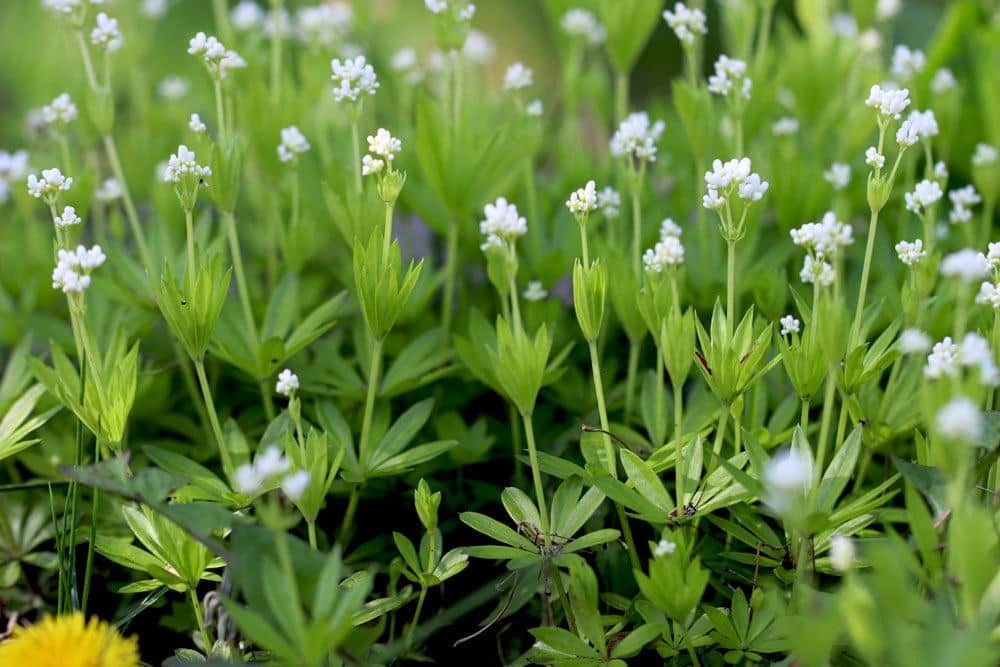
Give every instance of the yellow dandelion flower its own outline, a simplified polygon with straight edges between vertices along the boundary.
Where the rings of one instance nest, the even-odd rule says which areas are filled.
[[[31,626],[16,628],[11,639],[0,645],[0,667],[136,667],[140,664],[136,637],[124,638],[107,623],[94,616],[87,622],[81,613],[56,617],[50,616]]]

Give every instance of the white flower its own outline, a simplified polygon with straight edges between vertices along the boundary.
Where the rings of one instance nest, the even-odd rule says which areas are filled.
[[[665,236],[651,249],[647,249],[643,257],[643,262],[646,270],[652,273],[660,273],[670,267],[674,267],[683,263],[685,250],[679,238],[675,236]]]
[[[972,157],[972,165],[979,166],[996,163],[1000,154],[997,148],[989,144],[981,142],[976,144],[975,151]]]
[[[602,189],[598,194],[598,199],[597,203],[603,214],[609,219],[613,219],[617,218],[620,212],[621,200],[620,194],[610,186]]]
[[[245,495],[256,495],[261,489],[261,483],[256,473],[254,466],[250,463],[244,463],[235,470],[234,475],[234,483],[237,491]]]
[[[123,37],[118,27],[118,23],[117,19],[110,18],[107,14],[101,12],[96,15],[96,26],[91,32],[91,42],[96,45],[101,46],[109,53],[116,52],[121,46],[123,42]]]
[[[507,68],[504,79],[504,90],[518,90],[529,87],[533,84],[533,71],[520,62],[515,62]]]
[[[942,198],[943,192],[941,186],[935,181],[931,181],[925,179],[916,184],[914,191],[909,193],[905,193],[906,208],[918,215],[922,215],[924,208],[932,205]]]
[[[57,263],[52,275],[53,288],[58,289],[66,293],[82,293],[91,283],[90,273],[106,261],[106,257],[99,244],[88,249],[80,244],[75,250],[60,249],[57,254]]]
[[[921,239],[917,239],[913,242],[901,241],[895,245],[895,250],[900,261],[909,266],[916,264],[928,254],[923,248],[923,243]]]
[[[996,284],[989,282],[983,282],[977,295],[976,302],[980,304],[987,305],[995,309],[1000,309],[1000,284]]]
[[[251,0],[242,0],[230,11],[230,22],[237,30],[244,31],[248,31],[262,26],[267,15],[261,7]]]
[[[306,138],[296,126],[290,126],[280,131],[280,143],[278,149],[279,159],[283,162],[289,162],[299,155],[309,150],[310,145]]]
[[[42,0],[43,7],[55,13],[70,14],[76,11],[80,6],[83,0]]]
[[[873,53],[877,51],[881,48],[882,41],[882,37],[878,30],[872,26],[860,33],[858,44],[862,52],[867,53]]]
[[[387,129],[380,128],[374,136],[368,136],[367,141],[370,152],[384,158],[390,163],[394,160],[396,153],[401,152],[401,142],[398,138],[394,138]]]
[[[299,8],[296,13],[297,34],[303,42],[314,44],[329,45],[344,37],[348,34],[353,18],[353,12],[350,4],[342,2],[327,3]]]
[[[746,77],[747,65],[745,61],[730,58],[723,53],[714,64],[715,73],[708,78],[708,90],[713,93],[726,96],[735,90],[743,99],[749,99],[752,86],[751,78]]]
[[[946,376],[954,377],[958,372],[959,346],[953,342],[951,337],[946,337],[941,341],[936,343],[927,358],[924,374],[927,378],[936,379]]]
[[[271,445],[262,454],[258,454],[254,462],[255,471],[259,479],[265,481],[274,476],[286,473],[290,467],[290,463],[281,451],[277,446]]]
[[[487,64],[493,61],[496,53],[496,46],[492,39],[484,33],[475,29],[470,29],[463,47],[462,52],[467,61],[480,64]]]
[[[68,93],[62,93],[41,109],[41,117],[48,125],[58,125],[62,127],[68,124],[77,118],[78,114],[78,110]]]
[[[948,176],[948,172],[946,164],[942,161],[938,160],[934,165],[933,175],[935,179],[940,181],[943,183],[947,181]]]
[[[0,150],[0,181],[7,181],[9,182],[21,180],[26,176],[28,169],[28,160],[29,156],[26,150],[21,149],[12,153],[5,150]]]
[[[286,498],[292,501],[296,501],[300,499],[308,487],[310,476],[309,472],[305,470],[299,470],[287,476],[281,481],[281,489]]]
[[[823,174],[824,179],[830,183],[835,190],[841,190],[847,187],[850,181],[851,173],[851,167],[847,164],[834,162]]]
[[[892,72],[895,77],[904,81],[910,80],[913,76],[922,72],[926,65],[926,59],[923,52],[915,49],[913,50],[904,45],[897,45],[894,50],[892,58]]]
[[[402,76],[404,82],[410,85],[416,85],[423,80],[424,74],[420,67],[416,51],[410,47],[404,47],[395,52],[390,61],[391,68]]]
[[[854,542],[848,537],[840,535],[836,535],[831,538],[829,557],[832,567],[839,572],[845,572],[851,569],[854,563],[856,556],[856,552]]]
[[[801,321],[792,315],[787,315],[780,318],[781,331],[781,335],[788,335],[792,333],[799,333],[801,328]]]
[[[829,263],[820,259],[816,259],[811,255],[805,255],[803,267],[800,273],[800,277],[804,283],[817,283],[822,286],[829,286],[834,282],[836,275],[833,266]]]
[[[445,12],[448,8],[448,4],[447,0],[425,0],[425,5],[428,10],[435,14],[440,14]]]
[[[494,236],[507,241],[513,240],[525,234],[527,230],[526,218],[519,216],[517,206],[508,202],[504,197],[500,197],[492,204],[485,204],[484,211],[486,219],[480,222],[480,232],[487,237]]]
[[[867,106],[874,108],[883,120],[898,120],[902,112],[910,105],[909,93],[908,89],[888,90],[884,89],[878,85],[873,85],[865,102]]]
[[[820,221],[806,223],[799,228],[791,230],[790,234],[794,244],[804,247],[821,258],[836,255],[840,249],[854,243],[853,230],[851,226],[837,219],[836,214],[832,211],[827,211]]]
[[[116,200],[122,196],[123,190],[118,180],[114,178],[105,179],[95,193],[95,198],[104,202]]]
[[[654,549],[654,557],[661,557],[675,553],[677,546],[675,542],[665,539],[661,539]]]
[[[734,183],[741,184],[750,176],[752,166],[749,158],[736,159],[735,158],[724,163],[718,159],[713,160],[712,171],[705,174],[705,181],[708,188],[718,190],[724,190]]]
[[[900,354],[922,354],[927,352],[931,347],[932,342],[930,338],[926,333],[919,329],[913,328],[908,328],[901,333],[897,344]]]
[[[228,75],[229,71],[233,69],[245,68],[247,63],[237,52],[227,49],[215,36],[208,36],[203,32],[199,32],[189,40],[189,47],[187,51],[190,55],[200,56],[210,76],[216,79],[225,79]]]
[[[346,99],[352,102],[357,101],[361,95],[374,95],[379,86],[375,72],[372,66],[366,63],[365,57],[361,55],[353,59],[348,58],[343,61],[336,59],[331,60],[332,80],[337,84],[332,90],[335,101],[340,102]]]
[[[917,125],[910,119],[905,119],[896,132],[896,140],[898,145],[903,149],[907,148],[917,143],[919,136],[917,129]]]
[[[939,434],[949,439],[975,443],[981,439],[983,431],[983,415],[977,405],[967,397],[961,396],[953,399],[940,409],[935,419],[935,426]]]
[[[299,377],[289,369],[285,368],[278,376],[275,390],[279,394],[286,396],[290,396],[299,389],[300,385]]]
[[[746,178],[744,182],[739,185],[738,191],[741,198],[750,201],[759,201],[768,190],[769,184],[767,181],[762,181],[758,174],[752,173]]]
[[[379,173],[383,169],[385,164],[383,160],[374,158],[370,155],[365,155],[362,159],[362,175],[371,175]]]
[[[876,16],[879,21],[884,21],[895,17],[900,11],[902,4],[902,0],[877,0],[876,7]]]
[[[859,31],[857,22],[854,16],[849,12],[838,12],[831,17],[830,26],[831,30],[836,36],[847,39],[851,39],[857,37]]]
[[[569,200],[565,203],[570,212],[577,216],[586,215],[597,209],[597,194],[595,181],[591,180],[586,183],[585,187],[578,189],[571,194]]]
[[[940,265],[939,270],[942,275],[958,277],[963,282],[967,284],[982,280],[990,273],[990,264],[985,255],[972,249],[964,249],[945,256]]]
[[[190,129],[194,132],[199,134],[205,132],[207,128],[205,124],[201,119],[199,113],[192,113],[190,117],[188,125]]]
[[[40,180],[35,174],[29,174],[27,178],[27,188],[29,193],[32,197],[39,198],[45,195],[54,195],[61,191],[68,191],[71,187],[73,182],[72,178],[64,176],[58,168],[42,169]]]
[[[655,144],[659,139],[665,128],[665,124],[661,120],[651,124],[648,114],[644,112],[636,112],[630,114],[621,124],[614,134],[610,142],[611,153],[616,157],[631,156],[638,160],[655,161],[657,150]]]
[[[697,35],[703,35],[707,33],[705,13],[699,9],[692,9],[680,2],[676,2],[672,12],[668,10],[664,11],[662,16],[681,42],[687,45],[693,44]]]
[[[537,280],[534,280],[529,282],[523,293],[523,297],[526,301],[535,302],[543,300],[548,297],[548,291],[543,286],[541,282]]]
[[[679,238],[682,234],[682,228],[674,222],[674,220],[670,218],[666,218],[661,222],[660,231],[660,239],[663,240],[669,237],[675,237]]]
[[[585,9],[577,8],[571,8],[561,18],[561,27],[566,34],[575,37],[583,37],[590,45],[598,45],[603,43],[607,36],[606,29],[593,13]]]
[[[544,107],[542,101],[539,99],[535,99],[525,107],[525,114],[532,117],[541,117],[544,112]]]
[[[939,131],[939,127],[933,110],[929,110],[923,111],[913,110],[910,114],[908,118],[912,123],[917,134],[920,139],[928,139],[938,135]]]
[[[158,19],[163,17],[166,13],[168,8],[168,4],[167,0],[143,0],[142,9],[142,13],[147,17],[153,19]]]
[[[54,217],[54,224],[58,227],[64,228],[75,225],[80,224],[82,220],[76,213],[74,206],[65,206],[62,215]]]
[[[877,170],[879,170],[883,168],[885,161],[885,156],[878,151],[876,147],[872,146],[867,149],[865,154],[866,164]]]
[[[955,205],[949,213],[949,221],[953,224],[958,224],[968,222],[972,217],[972,211],[969,209],[961,205]]]
[[[703,197],[703,207],[707,209],[716,210],[721,209],[726,200],[713,188],[708,188],[706,193]]]
[[[506,248],[506,242],[499,236],[495,234],[490,234],[483,243],[480,244],[481,251],[485,252],[492,248]]]
[[[799,129],[799,121],[795,118],[786,116],[778,119],[772,126],[772,130],[773,134],[780,136],[795,135]]]
[[[778,511],[784,511],[791,508],[793,503],[801,500],[811,480],[812,474],[812,464],[809,458],[795,449],[787,449],[775,455],[765,466],[763,478],[768,504]]]
[[[1000,242],[992,242],[988,244],[988,250],[986,258],[991,267],[994,269],[1000,268]]]
[[[184,98],[190,90],[190,84],[186,79],[176,76],[168,76],[161,81],[157,88],[158,94],[162,97],[169,100],[178,100]]]
[[[197,164],[195,153],[182,144],[178,148],[177,152],[171,155],[168,161],[163,177],[163,181],[174,183],[180,183],[187,174],[196,177],[200,180],[203,177],[212,175],[210,167]]]
[[[965,335],[959,348],[958,359],[963,366],[972,367],[977,367],[979,372],[979,381],[986,385],[991,386],[1000,383],[1000,371],[995,364],[992,351],[989,342],[978,334],[970,332]]]
[[[980,196],[973,185],[966,186],[949,192],[949,199],[957,206],[971,207],[979,204],[982,200]]]
[[[931,83],[931,89],[934,94],[939,95],[951,90],[957,86],[957,82],[951,70],[947,68],[941,68],[936,71]]]

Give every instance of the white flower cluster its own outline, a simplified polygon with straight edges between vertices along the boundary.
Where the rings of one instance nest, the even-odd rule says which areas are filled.
[[[848,164],[835,162],[823,174],[824,179],[832,185],[835,190],[841,190],[847,187],[850,181],[851,173],[851,168]]]
[[[837,219],[836,214],[832,211],[827,211],[819,221],[805,223],[801,227],[791,230],[790,235],[795,245],[801,246],[819,259],[824,259],[836,256],[842,249],[854,243],[853,228],[848,224]]]
[[[872,146],[866,150],[865,157],[866,164],[876,170],[880,170],[883,168],[885,161],[885,156],[881,153],[880,153],[876,147]]]
[[[165,99],[170,100],[176,100],[183,99],[190,91],[190,83],[185,79],[181,77],[172,75],[166,77],[158,84],[157,89],[158,94]]]
[[[961,367],[978,368],[980,382],[992,386],[1000,383],[1000,371],[995,364],[989,342],[984,338],[975,333],[967,333],[960,344],[955,344],[950,336],[935,344],[927,358],[924,374],[928,379],[939,379],[945,377],[957,377]]]
[[[57,195],[61,191],[68,191],[71,187],[73,182],[73,178],[64,176],[58,168],[42,169],[40,180],[35,174],[29,174],[27,178],[27,188],[30,195],[35,198],[40,198],[44,195],[49,196]]]
[[[548,297],[548,292],[542,285],[541,281],[535,280],[531,280],[528,284],[522,295],[525,300],[531,302],[535,302],[543,300]]]
[[[936,203],[943,195],[942,189],[938,182],[925,179],[916,184],[913,192],[905,193],[906,208],[918,215],[922,215],[924,208],[928,207]]]
[[[794,508],[797,503],[801,502],[812,478],[812,462],[806,455],[794,449],[789,449],[778,453],[766,464],[763,476],[766,502],[774,509],[779,512],[785,512]]]
[[[119,181],[114,178],[110,178],[103,181],[95,192],[95,198],[100,201],[106,202],[115,200],[123,196],[123,189]]]
[[[289,162],[295,159],[298,155],[306,152],[310,149],[310,145],[305,137],[295,125],[280,130],[280,143],[277,149],[280,162]]]
[[[930,338],[924,331],[914,328],[908,328],[901,333],[897,344],[901,354],[923,354],[927,352],[931,349],[932,342]]]
[[[617,157],[630,156],[637,160],[648,161],[655,161],[657,152],[656,144],[666,127],[662,120],[651,124],[647,112],[634,112],[625,118],[610,140],[610,149],[612,154]]]
[[[950,222],[954,224],[968,222],[972,216],[971,208],[983,201],[973,185],[968,185],[962,188],[950,191],[948,196],[952,203],[953,207],[949,215]]]
[[[91,43],[104,48],[109,53],[113,53],[120,49],[123,43],[123,38],[119,28],[117,19],[111,18],[105,12],[100,12],[96,17],[96,25],[91,32]]]
[[[693,45],[697,35],[703,35],[707,33],[706,22],[706,15],[700,9],[687,7],[684,3],[676,2],[673,11],[665,10],[662,15],[664,19],[680,41],[685,45]]]
[[[388,130],[380,127],[375,136],[367,136],[368,149],[371,154],[365,155],[362,161],[362,175],[370,175],[380,173],[388,161],[390,167],[396,155],[401,149],[401,141],[391,135]]]
[[[799,319],[790,314],[782,317],[779,321],[781,328],[780,332],[783,336],[792,334],[793,333],[799,333],[801,329],[801,323]]]
[[[779,118],[775,123],[772,124],[772,131],[775,136],[788,136],[796,134],[799,130],[799,123],[798,119],[788,116]]]
[[[340,102],[346,99],[353,103],[363,95],[373,96],[380,85],[372,65],[368,64],[364,56],[360,55],[352,59],[347,57],[344,61],[337,59],[331,60],[332,80],[337,84],[332,90],[335,101]]]
[[[589,213],[597,209],[598,205],[598,196],[595,181],[591,180],[586,183],[585,187],[578,189],[571,194],[569,199],[566,203],[567,208],[577,217],[589,215]]]
[[[298,376],[286,367],[278,376],[275,389],[278,394],[289,397],[300,388],[300,382]]]
[[[450,10],[457,20],[464,22],[470,22],[474,17],[476,10],[476,5],[460,0],[424,0],[426,8],[433,13],[439,15],[445,14]]]
[[[41,116],[46,124],[55,126],[61,131],[67,125],[78,117],[78,111],[69,94],[64,92],[56,97],[49,104],[45,105],[41,108]]]
[[[678,545],[674,542],[663,538],[655,545],[653,552],[655,558],[663,557],[675,553]]]
[[[939,127],[933,110],[920,111],[918,110],[913,110],[908,117],[913,130],[919,139],[929,139],[939,134]],[[899,140],[897,132],[897,142]]]
[[[923,241],[917,238],[914,242],[902,241],[898,242],[895,246],[895,250],[900,261],[908,266],[914,265],[924,258],[927,254],[923,247]]]
[[[530,87],[533,83],[533,71],[520,62],[515,62],[508,67],[505,73],[504,82],[503,86],[505,91],[518,90]]]
[[[207,127],[200,117],[199,113],[192,113],[189,119],[188,128],[198,135],[206,131]]]
[[[981,439],[984,427],[982,413],[976,404],[970,399],[962,395],[953,399],[940,409],[935,419],[935,426],[939,434],[949,439],[975,443]]]
[[[974,153],[972,157],[972,162],[973,166],[982,166],[997,163],[1000,152],[997,148],[989,144],[982,142],[976,144]]]
[[[206,176],[210,176],[212,172],[210,167],[197,164],[195,153],[182,144],[178,148],[177,152],[171,155],[167,163],[163,176],[163,181],[173,183],[180,183],[186,175],[194,176],[200,179]]]
[[[724,205],[728,197],[735,193],[742,199],[748,202],[759,201],[769,188],[769,182],[761,180],[760,175],[751,172],[752,167],[750,158],[745,157],[741,159],[732,159],[724,163],[718,159],[713,160],[713,170],[705,173],[707,192],[703,197],[703,206],[709,209],[718,210]]]
[[[508,242],[512,242],[527,232],[526,218],[520,216],[516,205],[508,202],[506,198],[500,197],[492,204],[486,204],[484,208],[485,220],[480,221],[480,232],[488,238],[480,247],[484,250],[490,247],[503,245]]]
[[[948,255],[942,260],[939,269],[943,276],[959,278],[963,282],[969,284],[983,279],[990,273],[991,264],[985,255],[972,249],[966,248]]]
[[[307,487],[310,479],[308,471],[300,470],[288,475],[291,464],[278,447],[271,445],[264,452],[257,455],[252,463],[246,463],[237,468],[234,474],[234,481],[237,490],[246,495],[255,495],[261,492],[265,484],[277,477],[283,477],[280,484],[283,494],[290,500],[295,501],[301,498]]]
[[[684,263],[685,250],[680,238],[680,228],[668,217],[661,225],[661,234],[660,239],[653,248],[645,250],[643,261],[646,271],[653,273],[661,273],[666,269],[676,267]]]
[[[611,219],[615,219],[620,215],[621,200],[621,196],[614,188],[607,186],[598,193],[597,205],[606,218]]]
[[[349,33],[353,19],[353,10],[347,2],[339,2],[327,3],[311,6],[300,7],[296,13],[297,32],[299,39],[308,44],[330,45],[345,37]]]
[[[723,53],[714,64],[715,73],[708,78],[708,91],[727,97],[734,89],[742,99],[750,99],[752,87],[752,80],[746,76],[747,68],[747,63],[741,60],[730,58]]]
[[[403,47],[395,52],[390,61],[390,68],[399,75],[403,82],[411,86],[417,85],[424,80],[425,74],[418,57],[416,50],[411,47]]]
[[[143,15],[151,19],[158,19],[163,17],[166,13],[168,9],[168,0],[143,0],[142,7]]]
[[[977,303],[989,306],[995,309],[1000,309],[1000,283],[986,281],[981,284],[979,293],[976,298]],[[995,273],[1000,266],[1000,243],[990,243],[988,253],[986,256],[987,263]]]
[[[106,261],[106,257],[99,245],[94,246],[89,249],[80,244],[75,250],[60,249],[57,254],[58,260],[52,275],[52,285],[54,289],[58,289],[65,293],[81,293],[89,287],[91,280],[90,273]]]
[[[62,214],[54,217],[53,223],[58,227],[64,228],[80,224],[82,220],[76,213],[75,207],[71,206],[65,206]]]
[[[822,286],[827,286],[832,285],[836,277],[836,273],[834,268],[830,263],[823,260],[814,258],[812,255],[806,255],[804,260],[803,267],[799,274],[802,281],[810,284],[817,283]]]
[[[947,68],[940,68],[935,73],[930,85],[932,92],[936,95],[941,95],[957,87],[957,81],[951,70]]]
[[[604,26],[591,11],[580,8],[570,8],[562,17],[560,23],[563,30],[569,36],[583,38],[588,44],[595,46],[604,43],[607,37],[607,33]]]
[[[894,76],[906,82],[923,71],[926,65],[926,58],[922,51],[910,48],[904,45],[897,45],[894,50],[892,58],[892,72]]]
[[[878,85],[872,85],[869,95],[865,102],[866,106],[874,108],[879,116],[880,123],[892,120],[898,120],[903,112],[911,103],[908,89],[884,89]]]
[[[231,70],[245,68],[248,63],[235,51],[228,49],[214,36],[208,36],[203,32],[199,32],[189,40],[189,47],[186,51],[192,55],[201,57],[205,66],[212,77],[218,79],[225,79]]]

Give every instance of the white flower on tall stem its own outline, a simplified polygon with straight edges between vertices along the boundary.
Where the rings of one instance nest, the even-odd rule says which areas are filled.
[[[310,145],[305,137],[297,127],[293,125],[282,129],[280,132],[280,143],[277,149],[280,162],[290,162],[294,160],[301,154],[306,152],[310,149]]]
[[[902,122],[896,133],[896,143],[903,149],[913,146],[919,139],[919,135],[917,125],[914,121],[908,118]]]
[[[484,209],[485,219],[480,222],[480,232],[488,239],[492,236],[507,242],[512,242],[527,232],[526,218],[520,216],[516,206],[503,197],[498,197],[494,203],[485,205]]]
[[[893,51],[892,62],[892,75],[905,82],[908,81],[923,71],[926,65],[926,58],[922,51],[910,48],[904,45],[897,45]]]
[[[793,117],[785,116],[787,117],[782,117],[772,124],[772,131],[775,136],[788,136],[796,134],[799,130],[799,120]]]
[[[597,209],[598,203],[598,198],[595,181],[589,180],[583,188],[579,188],[572,193],[566,203],[567,208],[579,219],[581,216],[585,216]]]
[[[867,165],[868,165],[877,171],[883,168],[885,161],[885,156],[881,153],[880,153],[876,147],[872,146],[867,149],[865,155]]]
[[[235,51],[227,49],[215,36],[207,36],[204,32],[198,32],[189,42],[188,53],[201,58],[212,79],[221,80],[226,78],[231,70],[245,68],[248,63]]]
[[[64,132],[68,124],[75,120],[78,116],[78,108],[73,102],[69,94],[64,92],[52,100],[49,104],[45,105],[41,108],[41,116],[45,123],[56,128],[60,132]]]
[[[95,45],[102,47],[109,53],[113,53],[120,49],[123,43],[123,38],[119,28],[117,19],[112,18],[103,12],[99,12],[96,17],[96,25],[91,32],[91,42]]]
[[[647,272],[660,274],[667,269],[676,267],[684,263],[685,248],[677,236],[665,236],[652,248],[646,250],[643,256],[643,263]]]
[[[21,149],[13,152],[4,150],[0,150],[0,179],[9,183],[21,180],[27,175],[29,154],[26,150]]]
[[[176,184],[181,183],[186,176],[194,177],[199,180],[204,177],[210,176],[212,172],[210,167],[197,164],[195,153],[182,144],[178,148],[177,152],[172,154],[168,161],[164,177],[164,181]]]
[[[162,18],[166,13],[168,9],[168,0],[143,0],[142,7],[142,14],[148,18],[156,20]]]
[[[390,61],[391,68],[398,74],[402,81],[408,85],[413,86],[417,85],[423,81],[425,77],[425,73],[421,67],[416,51],[410,47],[405,47],[396,51],[393,55]]]
[[[736,242],[745,235],[747,213],[751,204],[761,199],[768,189],[769,185],[767,181],[763,181],[758,174],[752,172],[751,160],[745,157],[740,159],[732,159],[724,163],[718,159],[713,160],[712,171],[705,172],[706,193],[703,197],[703,207],[718,211],[723,237],[729,242]],[[743,201],[742,211],[737,219],[734,215],[734,208],[739,199]]]
[[[52,278],[53,289],[58,289],[66,293],[82,293],[91,283],[91,272],[102,265],[107,260],[99,244],[88,248],[80,244],[75,250],[59,249],[57,255],[57,264],[53,271]]]
[[[484,65],[493,62],[496,54],[496,46],[493,40],[487,34],[475,29],[469,29],[468,34],[462,48],[462,55],[469,62]]]
[[[190,83],[184,78],[177,76],[167,76],[158,84],[157,89],[158,94],[165,99],[170,100],[179,100],[184,98],[190,92]]]
[[[192,113],[190,117],[188,125],[191,130],[197,134],[200,134],[206,131],[207,127],[200,117],[199,113]]]
[[[533,85],[533,71],[520,62],[515,62],[508,67],[505,73],[503,86],[506,91],[514,91],[523,89]]]
[[[648,162],[655,161],[657,152],[656,144],[666,127],[662,120],[651,124],[649,116],[646,112],[634,112],[625,118],[610,140],[610,149],[613,156],[620,157],[629,157],[638,162]]]
[[[804,283],[815,284],[822,286],[828,286],[832,285],[836,277],[836,272],[832,264],[824,260],[815,258],[811,255],[806,255],[804,259],[803,267],[800,272],[800,278]]]
[[[62,214],[54,217],[54,223],[57,227],[64,228],[80,224],[82,220],[76,213],[75,207],[71,206],[65,206]]]
[[[660,226],[660,239],[663,240],[669,237],[674,237],[679,238],[683,232],[682,228],[670,217],[663,219]]]
[[[542,116],[544,113],[544,107],[543,102],[539,99],[535,99],[525,106],[525,114],[528,116],[537,118]]]
[[[73,182],[73,178],[64,176],[58,168],[51,168],[42,170],[40,179],[34,174],[29,174],[27,178],[27,188],[30,195],[35,198],[40,198],[44,197],[48,203],[54,203],[60,192],[67,191],[71,188]]]
[[[931,349],[932,342],[929,336],[922,330],[915,328],[908,328],[901,333],[897,344],[900,353],[909,355],[916,354],[923,354],[927,352]]]
[[[236,30],[244,32],[262,27],[266,20],[266,13],[257,3],[252,0],[241,0],[230,12],[230,22]]]
[[[966,248],[945,256],[940,265],[939,270],[943,276],[956,277],[967,285],[984,279],[990,274],[991,266],[985,255],[972,249]]]
[[[832,185],[835,190],[841,190],[847,187],[850,181],[851,173],[851,168],[848,164],[835,162],[823,173],[824,179]]]
[[[607,37],[607,33],[604,26],[591,11],[580,8],[571,8],[562,16],[560,23],[562,30],[571,37],[582,38],[590,45],[595,46],[604,43]]]
[[[904,241],[898,242],[895,246],[895,250],[900,261],[908,266],[913,266],[925,257],[927,254],[923,247],[923,242],[920,238],[912,242]]]
[[[476,6],[464,0],[424,0],[426,8],[434,14],[439,15],[449,14],[456,20],[467,23],[473,19],[476,11]]]
[[[972,400],[962,395],[953,399],[939,410],[935,418],[934,424],[938,433],[945,438],[975,444],[981,439],[984,428],[982,411]]]
[[[672,11],[668,9],[663,12],[662,16],[679,40],[686,45],[692,45],[698,35],[705,35],[707,31],[705,13],[699,9],[687,7],[684,3],[676,2]]]
[[[995,310],[1000,310],[1000,284],[996,284],[985,280],[981,285],[978,293],[976,297],[976,303],[989,306]]]
[[[943,195],[943,191],[940,185],[935,181],[925,179],[916,184],[913,192],[905,193],[906,208],[918,215],[923,215],[924,209],[936,203]]]
[[[783,336],[789,335],[793,333],[799,333],[801,329],[801,323],[799,319],[790,314],[782,317],[779,322],[781,327],[780,333]]]
[[[891,120],[898,120],[903,112],[911,103],[908,89],[884,89],[878,85],[873,85],[865,102],[866,105],[875,109],[880,121],[880,125]]]
[[[746,76],[747,68],[747,62],[731,58],[723,54],[717,60],[714,65],[714,74],[709,76],[708,83],[708,91],[723,96],[728,96],[732,93],[737,97],[749,100],[752,88],[752,80]]]
[[[290,398],[300,387],[300,382],[298,376],[286,367],[278,376],[275,388],[276,393]]]
[[[949,215],[950,222],[955,223],[965,223],[972,219],[972,213],[971,208],[980,203],[982,199],[972,184],[966,186],[949,192],[949,199],[951,200],[953,207]]]
[[[360,55],[352,59],[348,58],[343,61],[336,59],[331,60],[332,79],[336,84],[332,91],[335,101],[340,102],[345,100],[356,102],[363,96],[373,96],[376,92],[380,85],[372,65],[368,64],[364,56]]]

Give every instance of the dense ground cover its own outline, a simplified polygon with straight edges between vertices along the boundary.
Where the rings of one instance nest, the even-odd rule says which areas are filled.
[[[1,8],[7,47],[32,54],[32,70],[1,67],[0,156],[0,462],[0,665],[103,665],[265,662],[287,665],[528,664],[996,665],[1000,660],[1000,412],[1000,248],[994,227],[1000,184],[1000,10],[989,0],[910,5],[904,0],[692,0],[545,0],[539,3],[379,2],[39,0]],[[919,42],[901,43],[897,28],[926,19]],[[536,31],[542,47],[509,40]]]

